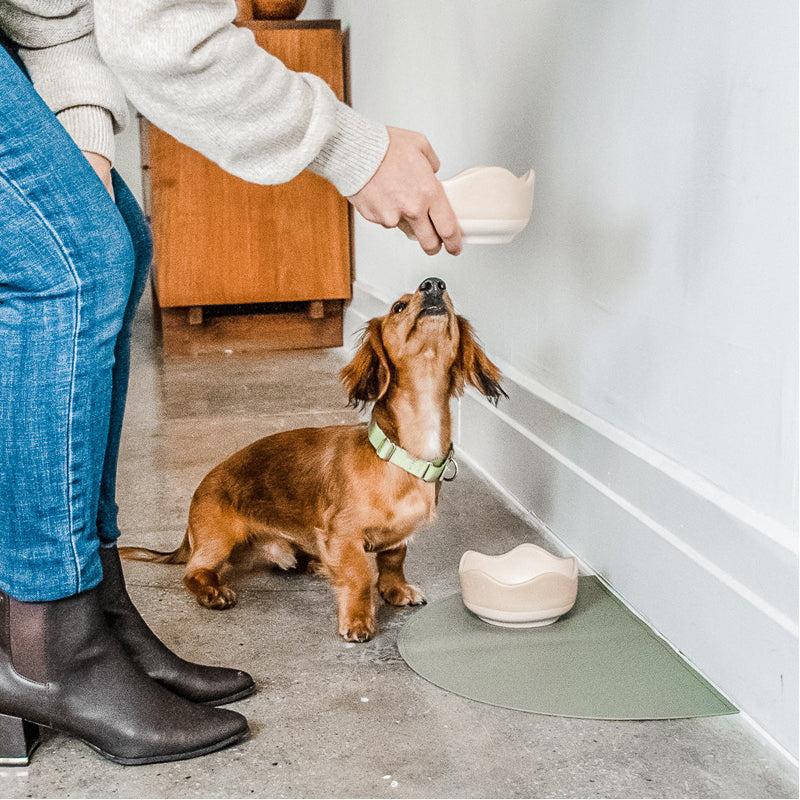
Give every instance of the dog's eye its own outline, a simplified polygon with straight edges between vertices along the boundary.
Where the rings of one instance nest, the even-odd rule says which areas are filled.
[[[402,301],[397,301],[392,308],[392,312],[396,314],[400,313],[406,308],[408,304]]]

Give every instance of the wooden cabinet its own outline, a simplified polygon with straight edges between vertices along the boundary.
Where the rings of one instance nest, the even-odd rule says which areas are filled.
[[[223,348],[266,349],[341,345],[343,304],[352,294],[350,206],[327,181],[306,171],[282,186],[260,186],[238,179],[143,119],[141,123],[145,206],[151,218],[154,238],[153,284],[157,318],[166,350],[189,351]],[[346,99],[342,32],[338,21],[302,22],[250,21],[242,24],[252,30],[259,44],[295,71],[316,73],[328,83],[340,99]]]

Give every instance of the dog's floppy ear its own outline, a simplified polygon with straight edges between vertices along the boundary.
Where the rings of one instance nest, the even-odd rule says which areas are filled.
[[[456,359],[451,369],[451,395],[459,395],[463,392],[465,384],[469,383],[486,396],[489,401],[496,405],[501,397],[509,397],[500,385],[501,374],[498,368],[492,363],[476,340],[469,322],[461,316],[456,316],[459,328],[459,344]]]
[[[381,318],[374,318],[367,325],[362,335],[360,345],[353,359],[341,372],[341,378],[348,390],[349,404],[354,407],[379,400],[387,391],[390,380],[390,366],[382,343],[381,332]]]

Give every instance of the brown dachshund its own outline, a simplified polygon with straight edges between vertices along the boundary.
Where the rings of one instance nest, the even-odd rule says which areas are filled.
[[[236,594],[224,581],[234,565],[260,558],[288,570],[301,562],[328,575],[338,600],[339,633],[348,641],[367,641],[374,633],[373,572],[367,553],[376,554],[378,591],[387,603],[397,606],[424,604],[421,589],[408,583],[403,568],[409,538],[420,525],[433,522],[441,481],[454,477],[456,466],[452,459],[450,399],[461,394],[466,382],[473,385],[495,404],[502,394],[499,371],[476,342],[468,322],[455,314],[443,280],[432,277],[394,303],[389,313],[367,323],[357,354],[341,373],[352,406],[374,402],[370,423],[290,430],[262,438],[223,461],[204,478],[192,498],[186,535],[181,545],[169,554],[129,546],[119,549],[124,558],[165,563],[186,563],[185,585],[203,607],[225,609],[235,605]]]

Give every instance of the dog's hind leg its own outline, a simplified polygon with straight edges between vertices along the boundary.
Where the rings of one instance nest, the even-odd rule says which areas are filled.
[[[184,584],[202,606],[213,609],[226,609],[235,605],[237,600],[235,591],[225,584],[225,578],[231,570],[230,557],[235,545],[244,539],[244,524],[241,519],[235,518],[232,514],[224,515],[220,512],[202,515],[192,508],[190,515],[188,534],[192,547],[192,551],[186,564]]]
[[[225,584],[219,573],[215,569],[206,567],[197,567],[192,569],[187,569],[184,579],[184,584],[202,606],[212,609],[222,610],[233,607],[237,601],[237,597],[235,591]]]

